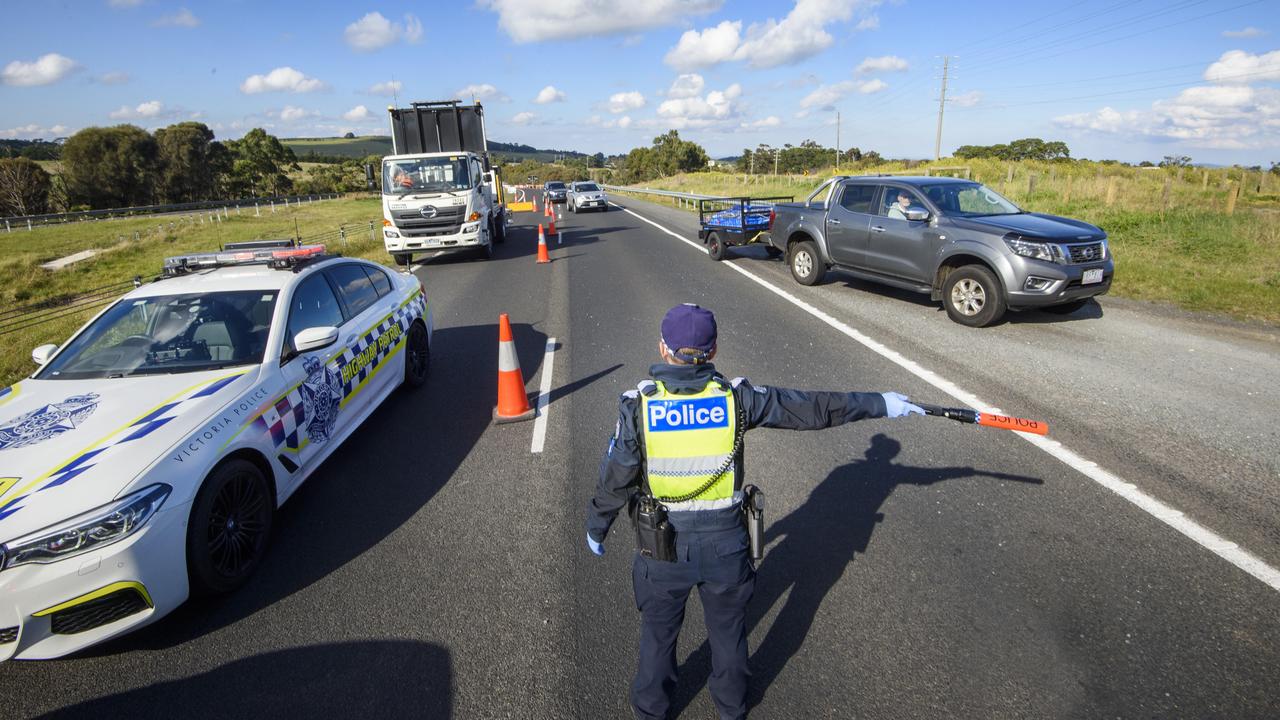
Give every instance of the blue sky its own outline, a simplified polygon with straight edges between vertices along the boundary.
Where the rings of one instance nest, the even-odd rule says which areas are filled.
[[[1260,164],[1280,161],[1280,4],[1272,0],[1087,0],[1083,2],[925,2],[921,0],[480,0],[476,2],[171,2],[167,0],[22,0],[5,4],[6,38],[0,53],[0,137],[55,137],[89,126],[131,122],[150,129],[193,118],[209,124],[220,138],[234,138],[257,126],[283,137],[386,133],[385,111],[393,87],[400,102],[478,96],[486,105],[490,139],[589,152],[621,153],[673,127],[720,157],[763,143],[836,142],[836,112],[841,113],[840,142],[898,157],[932,157],[943,55],[952,56],[942,148],[945,155],[961,144],[989,144],[1029,136],[1065,140],[1076,156],[1134,161],[1184,153],[1198,162]]]

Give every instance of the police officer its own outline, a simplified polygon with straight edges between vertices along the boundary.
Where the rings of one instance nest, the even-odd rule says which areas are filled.
[[[659,500],[675,533],[674,561],[659,560],[646,551],[636,553],[633,565],[634,598],[642,617],[638,668],[632,685],[631,702],[637,719],[665,719],[676,680],[676,647],[688,595],[697,586],[704,607],[713,667],[708,686],[722,720],[745,718],[748,675],[745,610],[754,588],[755,569],[748,555],[748,535],[743,523],[743,433],[754,426],[802,430],[827,428],[866,418],[898,417],[925,412],[898,393],[812,392],[753,385],[741,378],[727,380],[710,364],[716,353],[717,327],[713,313],[694,304],[684,304],[672,308],[663,319],[658,350],[664,362],[650,367],[651,378],[621,396],[620,415],[587,516],[587,544],[592,552],[603,556],[605,539],[619,511],[627,506],[635,519],[637,504],[649,495]]]

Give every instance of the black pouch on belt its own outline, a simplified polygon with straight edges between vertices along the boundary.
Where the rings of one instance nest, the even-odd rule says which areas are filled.
[[[642,556],[655,560],[667,562],[676,562],[675,531],[668,520],[666,508],[654,498],[650,496],[642,496],[637,500],[633,513],[633,517],[638,549]]]
[[[763,558],[764,540],[764,493],[753,485],[748,485],[743,489],[744,501],[742,507],[744,522],[749,535],[750,545],[750,555],[752,560],[759,560]]]

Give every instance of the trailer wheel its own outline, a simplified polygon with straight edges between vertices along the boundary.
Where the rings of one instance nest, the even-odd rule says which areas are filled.
[[[727,250],[724,244],[719,237],[718,233],[713,231],[707,235],[706,243],[708,247],[708,255],[714,261],[720,261],[725,258]]]

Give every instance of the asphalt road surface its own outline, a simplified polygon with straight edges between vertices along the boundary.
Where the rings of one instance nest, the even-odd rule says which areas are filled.
[[[536,216],[522,214],[492,261],[445,255],[419,264],[436,318],[432,376],[424,389],[394,395],[282,509],[269,556],[254,579],[233,597],[192,603],[145,630],[60,662],[0,664],[0,717],[241,717],[628,718],[627,688],[634,669],[638,621],[629,584],[633,542],[625,518],[616,525],[601,559],[584,548],[584,512],[615,417],[617,396],[646,376],[663,311],[679,301],[697,302],[716,311],[721,331],[718,368],[756,383],[819,389],[897,390],[925,402],[956,404],[940,387],[964,391],[1007,412],[1047,420],[1059,445],[934,418],[866,421],[810,434],[760,429],[747,436],[747,475],[768,492],[768,544],[750,614],[754,716],[764,718],[1274,717],[1280,704],[1280,593],[1267,572],[1280,565],[1278,341],[1264,329],[1216,323],[1111,299],[1067,317],[1028,312],[985,331],[960,328],[926,300],[835,274],[821,287],[801,288],[757,247],[739,252],[736,272],[650,223],[697,241],[690,215],[620,197],[609,212],[563,216],[549,265],[535,265]],[[535,424],[490,425],[496,374],[496,320],[509,312],[530,395],[542,387],[548,347],[555,349],[542,452],[535,453]],[[711,663],[695,593],[680,644],[679,718],[715,717],[705,686]],[[1084,460],[1066,464],[1062,447]]]

